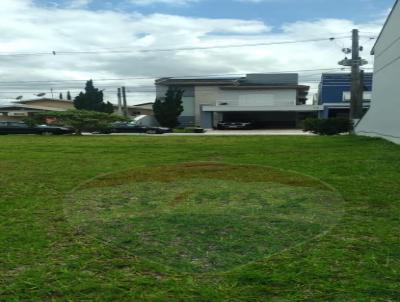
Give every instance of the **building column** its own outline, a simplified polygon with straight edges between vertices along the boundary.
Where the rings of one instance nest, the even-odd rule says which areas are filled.
[[[200,112],[201,117],[201,121],[200,126],[205,129],[212,129],[213,127],[213,112],[206,112],[202,110],[201,109],[201,114]]]
[[[321,111],[319,111],[318,116],[321,119],[328,119],[329,117],[329,107],[325,107],[324,105],[324,109]]]

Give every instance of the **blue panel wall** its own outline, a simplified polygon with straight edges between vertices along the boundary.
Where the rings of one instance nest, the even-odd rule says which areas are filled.
[[[191,127],[195,125],[195,117],[185,116],[181,116],[178,118],[178,122],[181,124],[178,126],[185,127]]]
[[[323,74],[320,86],[319,97],[319,104],[330,103],[343,103],[343,92],[347,92],[351,91],[351,75],[343,73],[339,74],[338,73],[334,74]],[[364,73],[364,91],[372,91],[373,73]]]

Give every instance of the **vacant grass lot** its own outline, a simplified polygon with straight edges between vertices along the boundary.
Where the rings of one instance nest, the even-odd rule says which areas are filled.
[[[0,301],[400,301],[400,147],[380,140],[350,137],[71,137],[6,136],[0,138]],[[132,238],[124,238],[125,233],[107,231],[97,236],[96,224],[82,224],[68,205],[68,197],[75,196],[80,203],[85,200],[86,193],[92,193],[111,183],[117,188],[103,191],[94,196],[122,196],[120,192],[130,194],[118,172],[138,169],[145,166],[176,165],[190,162],[215,162],[226,165],[260,165],[297,172],[318,178],[336,188],[343,197],[340,217],[327,234],[269,255],[262,237],[255,242],[243,237],[244,244],[239,242],[240,236],[248,234],[246,227],[253,223],[258,237],[268,227],[250,220],[236,219],[234,213],[247,217],[250,210],[242,208],[238,199],[222,212],[228,215],[231,229],[240,224],[246,226],[232,233],[232,239],[244,250],[247,245],[253,245],[257,255],[247,264],[236,265],[234,258],[218,259],[218,253],[212,256],[222,265],[215,270],[203,269],[210,263],[209,258],[204,258],[204,240],[198,241],[199,251],[189,250],[183,227],[175,230],[185,243],[178,246],[185,257],[190,254],[190,261],[182,261],[182,255],[176,258],[168,257],[176,251],[170,244],[170,232],[157,232],[158,240],[165,243],[158,252],[152,241],[145,247],[132,245]],[[189,231],[197,236],[191,219],[176,215],[197,210],[197,201],[223,197],[225,188],[238,179],[218,179],[210,183],[207,178],[193,184],[181,183],[183,191],[173,191],[178,204],[167,209],[163,207],[163,196],[153,205],[161,214],[174,209],[173,216],[155,221],[161,230],[186,219]],[[270,204],[274,212],[284,213],[277,205],[282,205],[282,189],[290,197],[294,187],[296,196],[301,196],[305,187],[318,188],[313,181],[297,188],[296,179],[276,173],[277,183],[272,191],[262,191],[258,182],[245,184],[249,189],[242,193],[239,186],[231,193],[251,200],[250,190],[279,202]],[[141,231],[137,236],[152,230],[147,220],[143,221],[143,216],[125,217],[126,209],[107,213],[103,203],[94,217],[124,221],[128,218],[140,226]],[[101,178],[88,183],[88,190],[79,195],[73,189],[97,175],[115,173],[113,177],[102,182]],[[306,234],[292,225],[283,225],[285,232],[270,239],[288,240],[283,234],[295,234],[296,238]],[[137,192],[149,191],[149,196],[158,196],[151,185],[155,180],[144,176]],[[204,196],[206,185],[218,196]],[[204,216],[194,221],[200,225],[208,219]],[[213,205],[206,205],[211,212],[220,214]],[[256,200],[249,204],[256,208],[262,206]],[[197,186],[200,193],[193,195],[190,190]],[[96,222],[88,215],[82,222]],[[179,204],[182,198],[190,204],[186,206]],[[200,266],[193,265],[193,259],[199,259]],[[306,227],[313,236],[316,229]],[[95,199],[93,210],[101,200]],[[119,239],[117,246],[110,239]],[[230,251],[222,244],[219,249]],[[260,222],[266,217],[256,217]],[[268,257],[260,257],[264,251]],[[315,216],[306,214],[305,219]],[[149,208],[141,208],[145,213]]]
[[[251,262],[260,260],[324,234],[337,223],[343,214],[343,199],[336,190],[304,175],[285,172],[262,166],[231,165],[205,162],[174,165],[161,165],[156,167],[138,168],[97,178],[80,186],[67,195],[64,208],[66,217],[73,228],[131,252],[133,256],[139,256],[141,260],[149,261],[166,266],[164,270],[191,273],[223,272]]]

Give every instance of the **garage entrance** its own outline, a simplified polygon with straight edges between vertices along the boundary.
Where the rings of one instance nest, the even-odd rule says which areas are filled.
[[[221,113],[221,117],[222,121],[227,122],[249,122],[253,123],[255,129],[295,129],[301,127],[301,121],[308,117],[312,117],[315,115],[310,112],[304,112],[300,113],[296,112],[225,112]]]

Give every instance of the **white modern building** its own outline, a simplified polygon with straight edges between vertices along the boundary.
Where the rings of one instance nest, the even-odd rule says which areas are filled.
[[[371,53],[375,56],[374,76],[371,108],[365,116],[356,127],[356,133],[361,135],[381,137],[400,144],[400,0],[397,0]]]
[[[298,80],[298,74],[249,74],[245,77],[225,78],[163,78],[156,80],[157,98],[163,98],[169,88],[184,89],[183,101],[184,111],[180,118],[182,126],[200,126],[204,128],[211,128],[216,126],[218,122],[251,122],[258,128],[294,128],[299,126],[300,121],[309,116],[316,116],[319,109],[318,105],[306,105],[309,90],[309,86],[299,85]]]

